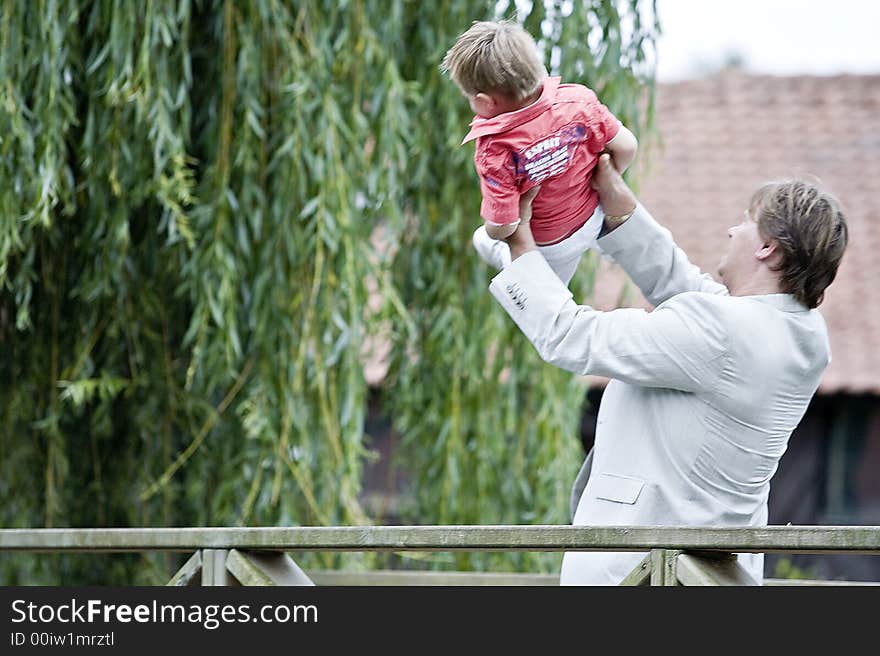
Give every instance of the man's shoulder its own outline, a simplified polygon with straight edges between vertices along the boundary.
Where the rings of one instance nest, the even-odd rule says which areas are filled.
[[[740,338],[750,339],[773,326],[778,326],[780,321],[789,315],[799,317],[798,324],[821,333],[824,328],[824,321],[818,312],[799,311],[795,316],[791,314],[792,308],[789,303],[779,299],[782,295],[758,296],[733,296],[702,291],[687,291],[673,296],[657,306],[656,310],[667,309],[678,312],[688,321],[719,333],[727,334],[735,341]]]
[[[737,297],[732,297],[727,294],[719,294],[696,290],[692,290],[679,293],[672,296],[656,307],[657,309],[668,307],[680,307],[716,309],[719,311],[724,311],[728,308],[732,308],[730,301]]]
[[[737,298],[724,294],[713,293],[702,291],[688,291],[674,295],[656,307],[654,311],[670,311],[679,314],[683,320],[695,330],[701,330],[711,332],[720,336],[727,335],[731,327],[737,325],[742,319],[744,315],[743,309]]]
[[[749,297],[739,296],[732,296],[726,293],[715,293],[704,291],[694,290],[680,293],[671,297],[659,305],[657,309],[670,307],[685,309],[692,312],[708,313],[713,315],[733,317],[740,316],[748,316],[761,313],[764,308]]]

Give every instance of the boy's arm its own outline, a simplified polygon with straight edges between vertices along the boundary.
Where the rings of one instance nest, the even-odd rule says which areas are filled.
[[[520,222],[519,207],[520,194],[511,171],[496,151],[491,152],[487,151],[475,154],[475,166],[480,179],[481,200],[480,215],[484,222],[487,234],[493,239],[502,240],[513,234]]]
[[[634,134],[625,126],[621,125],[617,133],[606,145],[606,150],[611,156],[614,166],[622,174],[629,166],[635,157],[638,147],[638,141]]]

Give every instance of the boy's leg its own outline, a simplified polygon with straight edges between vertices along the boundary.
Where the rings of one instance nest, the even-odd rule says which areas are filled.
[[[499,270],[505,268],[511,261],[510,249],[506,242],[493,239],[487,234],[485,226],[481,225],[473,234],[472,241],[475,249],[482,260],[491,266]]]
[[[584,252],[580,250],[574,252],[564,253],[543,252],[542,246],[538,246],[538,250],[542,252],[548,264],[564,284],[568,286],[576,271],[580,260]]]
[[[564,284],[568,285],[574,274],[584,251],[570,244],[566,246],[559,244],[552,247],[538,247],[553,270]],[[498,270],[505,268],[511,261],[510,249],[505,241],[496,240],[489,237],[484,226],[480,226],[474,233],[472,239],[475,250],[484,262]]]
[[[597,208],[587,222],[573,234],[561,242],[547,246],[539,246],[538,249],[563,283],[568,286],[576,271],[581,258],[587,250],[596,250],[601,256],[602,252],[598,247],[597,239],[604,217],[601,208]]]

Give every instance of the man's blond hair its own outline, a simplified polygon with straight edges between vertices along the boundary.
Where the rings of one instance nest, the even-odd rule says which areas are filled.
[[[547,74],[533,37],[520,25],[513,21],[485,22],[476,22],[460,36],[446,54],[441,65],[441,70],[449,75],[466,96],[472,96],[481,93],[493,95],[499,94],[515,101],[524,100],[540,89]]]
[[[782,257],[777,269],[783,289],[809,308],[815,308],[822,302],[825,290],[834,280],[848,242],[848,229],[845,215],[838,200],[830,194],[821,190],[809,181],[791,180],[766,183],[753,194],[750,205],[750,214],[757,223],[761,237],[777,240]]]

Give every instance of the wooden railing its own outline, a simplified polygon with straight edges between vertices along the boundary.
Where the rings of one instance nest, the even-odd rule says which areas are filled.
[[[386,526],[352,527],[56,529],[0,529],[0,552],[70,553],[75,552],[144,552],[161,551],[194,552],[168,585],[260,585],[375,584],[391,585],[418,584],[511,584],[544,585],[559,582],[552,576],[529,574],[446,573],[434,572],[376,572],[372,573],[304,572],[285,551],[575,551],[648,552],[622,585],[750,585],[754,583],[736,561],[735,552],[827,553],[880,555],[880,526],[773,526],[757,528],[681,527],[594,527],[554,526]]]

